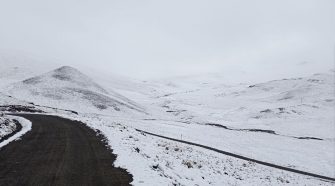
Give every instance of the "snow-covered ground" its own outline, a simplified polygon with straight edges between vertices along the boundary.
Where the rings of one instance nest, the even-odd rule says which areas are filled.
[[[114,165],[125,168],[133,174],[134,178],[132,184],[137,185],[228,185],[312,185],[332,185],[332,183],[313,178],[271,168],[246,161],[233,158],[204,149],[147,135],[137,131],[133,127],[129,127],[131,122],[135,126],[137,121],[118,120],[109,116],[86,114],[79,116],[74,116],[63,115],[61,116],[82,121],[92,128],[103,132],[113,149],[113,153],[119,155]]]
[[[2,138],[12,133],[16,130],[16,125],[13,121],[8,118],[4,116],[1,116],[1,113],[0,116],[0,142]]]
[[[6,135],[10,134],[15,131],[16,127],[14,120],[18,121],[21,125],[22,129],[14,134],[10,137],[0,142],[0,148],[6,145],[15,140],[18,140],[19,138],[30,130],[31,130],[32,126],[31,122],[23,118],[15,116],[3,116],[1,117],[0,118],[0,138]],[[10,124],[3,124],[7,122]]]
[[[143,105],[150,103],[150,113],[154,113],[149,119],[136,122],[133,126],[154,133],[176,138],[182,137],[186,140],[232,152],[249,157],[320,174],[335,177],[335,155],[334,94],[334,71],[326,73],[313,75],[308,77],[287,79],[254,84],[224,85],[220,78],[182,79],[149,83],[153,90],[148,93],[150,99],[138,102]]]
[[[128,169],[134,176],[134,185],[331,185],[331,183],[309,177],[282,171],[229,157],[200,148],[142,134],[136,131],[135,128],[158,134],[201,144],[260,160],[330,177],[335,177],[335,137],[334,114],[334,71],[308,77],[273,81],[254,84],[226,84],[225,79],[220,76],[204,76],[193,78],[180,78],[156,81],[135,81],[108,79],[97,75],[90,78],[72,67],[63,67],[41,75],[35,73],[32,78],[20,73],[14,78],[18,81],[12,82],[6,79],[6,75],[0,76],[0,105],[22,105],[32,107],[45,112],[83,121],[93,128],[102,131],[106,136],[117,157],[116,165]],[[60,109],[76,110],[77,115]]]

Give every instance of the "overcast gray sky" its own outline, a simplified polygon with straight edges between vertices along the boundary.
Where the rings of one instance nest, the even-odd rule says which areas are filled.
[[[240,71],[256,75],[272,76],[271,74],[299,74],[319,72],[325,71],[334,67],[335,33],[335,0],[178,0],[155,1],[123,0],[59,0],[55,1],[47,0],[0,0],[0,50],[16,51],[18,55],[22,52],[55,60],[68,65],[92,67],[113,73],[140,78],[146,78],[214,72],[231,72]]]

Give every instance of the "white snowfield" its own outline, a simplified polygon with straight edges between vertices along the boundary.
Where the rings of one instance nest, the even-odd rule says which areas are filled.
[[[328,176],[335,177],[335,153],[334,94],[334,72],[319,74],[304,78],[287,79],[252,85],[240,85],[234,86],[222,85],[218,81],[207,82],[206,79],[196,82],[189,82],[185,85],[182,79],[174,83],[166,82],[166,87],[160,87],[152,96],[152,102],[159,106],[167,113],[158,117],[152,117],[151,120],[136,122],[133,126],[150,132],[176,138],[198,143],[257,159]],[[165,114],[169,114],[172,118],[167,118]]]
[[[150,82],[122,81],[114,87],[111,80],[102,81],[103,86],[72,67],[63,67],[50,72],[8,84],[5,77],[1,76],[0,105],[24,105],[33,106],[49,113],[82,121],[92,128],[100,130],[107,138],[114,153],[118,155],[116,165],[127,169],[134,177],[133,185],[332,185],[333,183],[311,177],[283,171],[230,157],[197,147],[138,133],[135,128],[165,136],[201,144],[255,159],[335,178],[335,164],[334,91],[334,72],[319,74],[304,78],[281,80],[252,85],[246,84],[226,85],[221,77],[216,78],[178,79]],[[36,105],[73,110],[79,113],[78,115],[67,112],[61,112]]]
[[[225,185],[249,185],[253,186],[266,185],[306,185],[310,186],[319,185],[333,185],[333,183],[276,169],[230,157],[201,148],[158,138],[135,131],[133,127],[129,127],[129,125],[136,125],[137,120],[131,121],[119,118],[119,119],[108,116],[89,114],[78,116],[63,115],[63,117],[82,121],[92,128],[103,132],[112,148],[114,153],[118,155],[115,165],[127,169],[134,177],[132,184],[137,185],[149,186],[172,185],[216,185],[220,186]]]

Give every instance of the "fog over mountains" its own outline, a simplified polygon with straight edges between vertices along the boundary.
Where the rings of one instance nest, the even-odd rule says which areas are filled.
[[[45,63],[55,62],[72,66],[79,69],[84,67],[101,71],[140,79],[203,74],[213,72],[233,75],[237,73],[246,73],[248,77],[263,81],[299,76],[306,76],[313,73],[325,71],[334,66],[335,27],[334,22],[335,2],[331,0],[291,0],[278,1],[256,0],[252,2],[246,1],[226,1],[216,0],[209,2],[198,0],[159,2],[152,1],[138,2],[121,2],[100,0],[96,1],[88,0],[84,2],[76,0],[49,2],[41,0],[25,1],[1,1],[0,6],[0,21],[2,25],[0,32],[0,51],[10,52],[17,56],[23,55],[34,56]],[[238,79],[239,74],[233,78]]]
[[[0,1],[0,159],[5,159],[6,168],[0,170],[0,186],[9,173],[18,174],[23,170],[14,170],[13,166],[29,163],[42,166],[41,175],[48,164],[37,158],[31,158],[36,153],[55,164],[57,175],[48,174],[54,182],[56,176],[63,176],[71,182],[74,174],[96,176],[94,171],[100,171],[98,175],[105,175],[107,169],[97,163],[102,159],[106,162],[105,156],[99,156],[93,147],[98,147],[112,160],[109,166],[118,173],[121,168],[125,172],[129,183],[136,186],[185,185],[217,186],[228,185],[334,185],[335,174],[335,0],[294,0],[270,1],[266,0],[242,1],[215,0],[211,1],[192,0],[178,1],[148,1],[66,0],[52,1],[34,0],[28,1]],[[83,144],[89,153],[82,156],[74,150],[69,153],[70,146],[77,147]],[[42,140],[50,156],[44,157],[42,146],[30,144],[28,139],[33,139],[35,144]],[[94,169],[78,169],[77,165],[85,165],[83,157],[88,158]],[[2,149],[14,144],[5,152],[13,156],[1,156]],[[32,152],[22,154],[19,146],[24,143],[25,152]],[[32,177],[18,176],[17,182]],[[23,114],[28,114],[34,121],[28,121]],[[46,140],[51,135],[62,139]],[[72,175],[71,166],[79,170]],[[67,169],[59,174],[58,167]],[[15,148],[15,154],[9,150]]]

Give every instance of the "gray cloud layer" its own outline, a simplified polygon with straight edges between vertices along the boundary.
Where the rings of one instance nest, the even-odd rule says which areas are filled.
[[[211,72],[221,72],[244,71],[251,74],[262,74],[266,76],[290,74],[301,74],[327,70],[334,67],[335,27],[335,0],[235,0],[227,1],[221,0],[145,1],[125,0],[121,1],[109,0],[60,0],[56,1],[44,0],[5,0],[0,2],[0,50],[13,50],[38,55],[76,66],[86,66],[124,75],[143,78],[152,77],[160,77]]]

